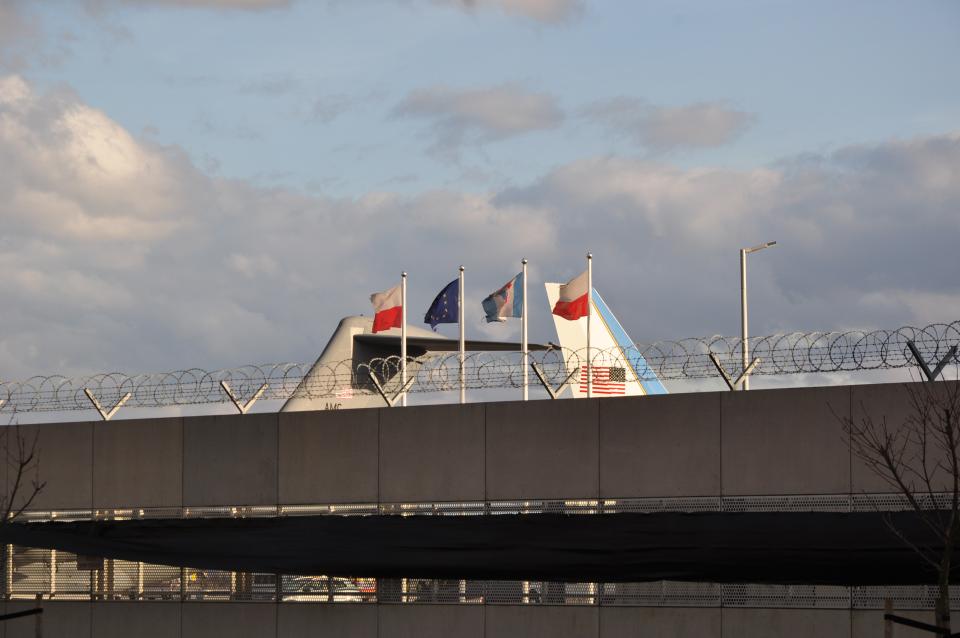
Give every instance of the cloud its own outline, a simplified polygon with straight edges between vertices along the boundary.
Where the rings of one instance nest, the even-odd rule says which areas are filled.
[[[57,64],[70,53],[68,44],[69,34],[60,34],[55,42],[44,30],[41,22],[33,13],[27,0],[0,0],[0,68],[9,71],[21,71],[33,64]],[[107,21],[107,14],[122,7],[143,8],[196,9],[220,11],[263,11],[291,8],[296,0],[81,0],[81,6],[100,19],[104,32],[115,38],[129,38],[130,34],[123,28]],[[584,8],[584,0],[420,0],[431,4],[452,6],[464,11],[493,10],[551,25],[567,22],[579,16]],[[338,4],[342,0],[323,0],[330,5]],[[392,0],[401,4],[409,4],[411,0]],[[258,86],[246,87],[256,91]]]
[[[650,336],[723,332],[737,332],[736,249],[769,240],[778,240],[780,245],[751,259],[751,292],[756,331],[823,330],[868,327],[890,327],[956,319],[931,313],[931,303],[917,304],[919,299],[960,299],[960,286],[953,276],[960,264],[954,245],[960,226],[960,134],[945,135],[845,148],[831,154],[786,160],[773,167],[738,170],[708,168],[681,169],[660,163],[622,158],[587,159],[558,168],[533,185],[499,194],[494,201],[548,212],[553,220],[566,220],[557,234],[589,245],[596,254],[606,254],[619,295],[631,300]],[[673,317],[672,326],[662,323],[665,316]],[[946,314],[955,302],[941,305]]]
[[[749,128],[755,119],[752,114],[734,109],[724,104],[715,102],[703,102],[677,107],[654,106],[640,99],[622,96],[590,105],[583,110],[583,114],[618,136],[624,136],[640,146],[656,151],[722,146],[734,140]]]
[[[268,74],[243,83],[239,88],[239,92],[242,94],[263,96],[268,97],[288,94],[293,92],[300,88],[300,83],[294,76],[287,74]]]
[[[230,10],[234,9],[245,10],[260,10],[289,7],[293,0],[86,0],[88,6],[98,10],[111,5],[146,6],[192,8],[219,9]]]
[[[584,0],[431,0],[436,4],[453,6],[465,11],[494,10],[547,24],[557,24],[569,21],[579,16],[584,8]],[[232,10],[262,10],[290,7],[294,0],[86,0],[88,6],[96,10],[101,10],[107,6],[114,5],[217,9]],[[326,0],[330,4],[335,4],[340,0]],[[409,0],[393,0],[397,2],[406,2]]]
[[[14,227],[43,228],[49,235],[65,241],[104,241],[150,239],[170,235],[183,221],[170,213],[176,208],[183,176],[160,149],[150,149],[140,144],[124,129],[101,112],[81,104],[70,94],[60,94],[38,99],[28,84],[17,75],[0,79],[0,156],[5,174],[0,181],[11,186],[5,207],[5,220]]]
[[[580,16],[584,9],[584,0],[433,0],[438,3],[456,6],[467,11],[486,9],[496,9],[508,14],[520,16],[548,24],[556,24],[569,21]]]
[[[18,8],[18,6],[11,2],[5,1],[0,3],[0,47],[5,48],[24,39],[24,30],[27,25],[25,20]]]
[[[181,367],[191,360],[214,366],[249,360],[312,358],[326,339],[331,306],[346,313],[368,311],[367,297],[404,265],[425,278],[433,269],[433,257],[418,251],[410,233],[452,249],[451,239],[463,233],[491,245],[490,258],[503,259],[552,236],[546,220],[519,207],[493,207],[486,196],[434,191],[410,198],[382,192],[347,200],[307,196],[282,189],[260,188],[244,182],[211,178],[194,167],[178,149],[161,147],[133,136],[101,112],[86,105],[70,93],[37,94],[23,78],[5,77],[0,87],[0,184],[6,195],[0,203],[4,232],[0,240],[0,294],[11,309],[0,342],[0,366],[6,378],[39,370],[126,369]],[[519,229],[513,240],[499,237],[504,225]],[[353,271],[345,265],[368,261],[379,266]],[[289,340],[275,329],[286,323],[294,338]]]
[[[533,92],[514,84],[506,84],[493,87],[477,89],[454,89],[443,85],[412,91],[394,110],[394,116],[425,120],[428,124],[430,135],[433,139],[431,150],[440,154],[455,154],[462,145],[492,142],[522,135],[536,131],[557,128],[565,118],[554,97],[548,94]]]
[[[48,61],[53,55],[48,53],[41,53],[47,45],[47,39],[39,21],[23,10],[23,3],[18,0],[0,0],[0,69],[13,70],[19,70],[25,68],[30,60],[38,58],[42,61]]]
[[[661,162],[612,157],[589,158],[563,165],[522,187],[496,192],[425,191],[414,196],[375,191],[357,198],[333,198],[208,176],[188,161],[184,153],[137,137],[69,92],[38,93],[20,77],[0,79],[0,215],[0,291],[5,309],[0,344],[0,368],[5,378],[47,373],[162,370],[316,358],[340,316],[371,311],[367,296],[392,284],[402,269],[410,272],[410,308],[425,308],[462,262],[468,269],[468,333],[507,339],[516,325],[484,326],[478,301],[516,273],[521,256],[531,259],[532,340],[554,339],[540,280],[562,281],[580,271],[586,251],[595,253],[595,283],[637,341],[739,331],[738,248],[774,238],[779,246],[750,258],[751,324],[757,334],[775,331],[885,327],[953,320],[960,305],[960,258],[955,245],[960,229],[960,134],[951,134],[854,146],[750,169],[680,168]]]
[[[320,97],[315,100],[309,114],[309,119],[315,120],[325,124],[329,124],[350,108],[351,105],[355,103],[355,99],[343,94],[337,94],[333,95],[325,95]]]

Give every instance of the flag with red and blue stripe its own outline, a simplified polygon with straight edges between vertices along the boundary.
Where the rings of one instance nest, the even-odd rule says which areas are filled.
[[[508,318],[522,318],[523,310],[522,288],[523,284],[523,276],[521,272],[513,279],[483,300],[482,304],[487,322],[504,321]]]

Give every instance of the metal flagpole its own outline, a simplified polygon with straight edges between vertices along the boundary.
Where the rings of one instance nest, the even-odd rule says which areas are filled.
[[[748,331],[747,299],[746,276],[746,261],[747,249],[740,249],[741,298],[742,340],[742,370],[746,371],[748,366],[749,358]],[[749,389],[749,375],[744,377],[741,389],[745,391]]]
[[[592,373],[591,350],[591,335],[592,297],[592,253],[587,253],[587,268],[588,286],[587,299],[588,303],[587,324],[587,337],[586,341],[587,357],[587,397],[592,398]]]
[[[527,267],[528,261],[524,258],[522,261],[522,301],[521,324],[522,370],[522,385],[523,383],[522,397],[524,401],[528,401],[528,331],[527,314],[528,310],[527,297]]]
[[[460,404],[466,403],[465,363],[465,329],[463,308],[464,304],[464,268],[462,264],[459,268],[458,314],[459,328],[459,367],[460,389]]]
[[[401,280],[401,356],[401,389],[404,389],[401,399],[401,406],[407,406],[407,397],[405,389],[407,378],[407,335],[406,337],[407,318],[406,283],[407,277],[407,273],[402,271]]]

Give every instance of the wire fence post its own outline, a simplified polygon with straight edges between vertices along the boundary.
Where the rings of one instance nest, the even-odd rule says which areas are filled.
[[[41,610],[41,613],[37,613],[35,616],[35,638],[43,638],[43,614]],[[42,594],[38,593],[36,595],[36,600],[37,608],[42,610]]]
[[[116,404],[110,410],[105,410],[89,388],[84,388],[84,392],[90,402],[100,415],[103,421],[109,421],[132,396],[132,393],[128,392],[122,396]]]
[[[257,400],[258,400],[269,387],[267,383],[262,384],[260,387],[249,400],[243,403],[238,398],[225,380],[220,380],[220,386],[234,405],[241,414],[246,414]]]
[[[926,377],[928,382],[934,382],[941,373],[947,364],[953,359],[957,352],[957,346],[955,345],[950,348],[945,356],[938,362],[932,372],[913,340],[909,340],[907,345],[917,364]]]
[[[715,353],[711,352],[709,356],[715,367],[730,390],[734,392],[739,384],[744,384],[744,387],[749,376],[756,367],[761,361],[759,357],[753,359],[735,380],[730,375],[723,366],[719,358]]]
[[[540,368],[535,362],[530,364],[542,386],[544,387],[552,399],[557,399],[559,395],[565,388],[579,370],[579,367],[567,375],[565,379],[560,385],[555,388],[553,388]]]

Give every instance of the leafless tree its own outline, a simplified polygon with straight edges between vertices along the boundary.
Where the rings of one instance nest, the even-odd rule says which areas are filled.
[[[875,418],[864,408],[865,416],[855,420],[850,416],[840,417],[852,451],[873,472],[903,496],[917,516],[938,541],[938,546],[931,547],[916,542],[895,526],[889,516],[886,520],[892,531],[936,572],[939,586],[936,607],[936,626],[947,630],[951,628],[949,586],[960,529],[960,438],[960,383],[954,382],[908,384],[904,385],[908,404],[907,416],[891,425],[886,417]]]
[[[0,530],[20,518],[24,511],[28,510],[45,486],[45,482],[39,479],[38,430],[31,436],[24,433],[19,424],[12,422],[0,427],[0,449],[5,456],[6,489],[0,492]],[[4,549],[0,554],[0,573],[5,575],[7,571],[8,552]],[[3,576],[3,593],[9,597],[7,578]]]

